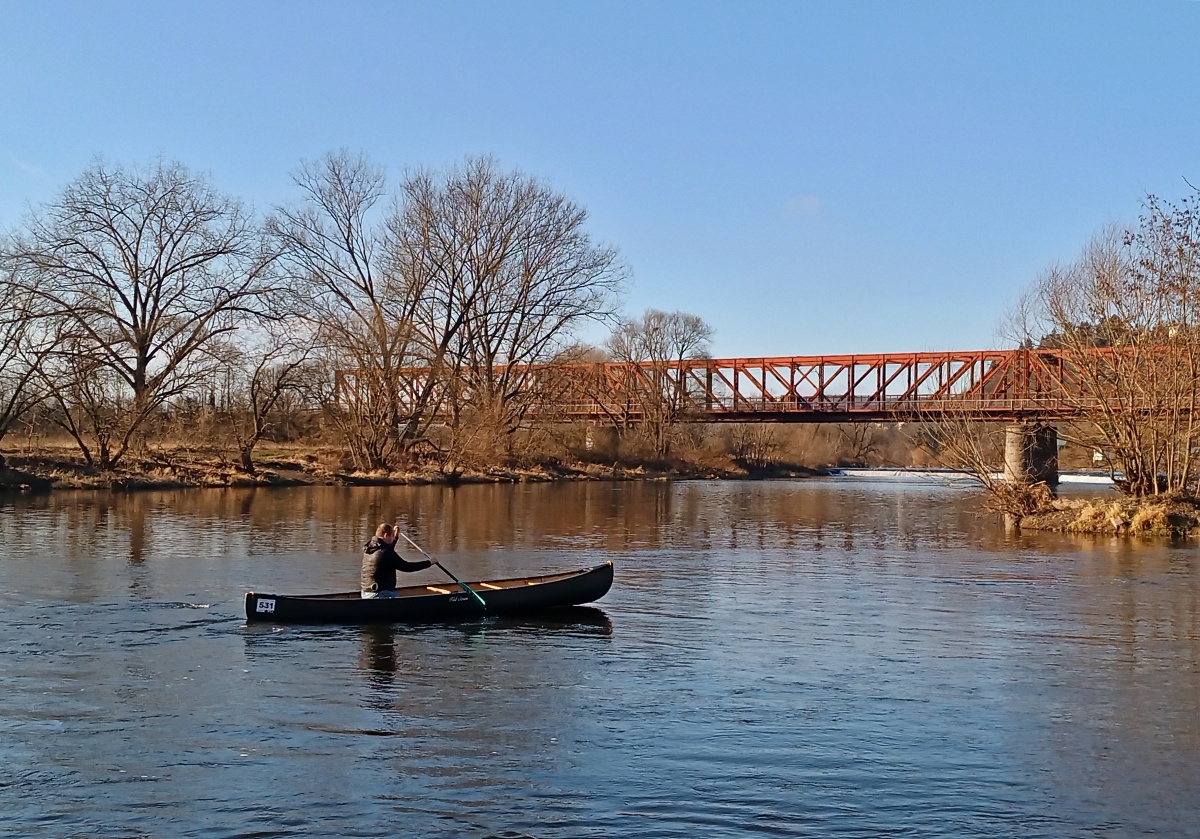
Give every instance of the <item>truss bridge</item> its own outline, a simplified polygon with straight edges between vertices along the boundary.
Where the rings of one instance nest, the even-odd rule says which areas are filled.
[[[990,350],[986,351],[709,359],[630,363],[608,362],[560,367],[552,375],[567,379],[558,383],[565,412],[570,418],[635,423],[664,403],[676,417],[699,422],[770,422],[799,423],[936,420],[952,417],[999,421],[1053,420],[1079,414],[1080,399],[1064,400],[1067,389],[1076,392],[1077,367],[1066,363],[1060,352],[1043,350]]]
[[[502,406],[511,416],[548,416],[551,420],[586,422],[616,429],[657,422],[811,423],[988,421],[1005,423],[1005,473],[1017,481],[1032,477],[1056,483],[1057,435],[1053,423],[1117,406],[1150,414],[1165,409],[1152,389],[1112,394],[1107,383],[1146,377],[1185,381],[1195,364],[1168,346],[1073,350],[1033,349],[675,360],[500,366],[489,371],[440,368],[432,379],[429,368],[407,369],[400,375],[400,410],[430,416],[452,414],[464,405]],[[336,383],[338,398],[347,407],[369,405],[380,384],[377,372],[339,371]],[[1172,410],[1192,410],[1186,398]]]

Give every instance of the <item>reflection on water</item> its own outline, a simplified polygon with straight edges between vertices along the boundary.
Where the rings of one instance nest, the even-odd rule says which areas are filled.
[[[396,647],[395,638],[396,630],[394,626],[365,626],[362,631],[362,649],[359,666],[371,677],[373,682],[383,684],[391,684],[397,668]]]
[[[68,493],[0,501],[14,516],[0,520],[0,535],[15,539],[17,552],[44,550],[52,545],[31,544],[27,539],[69,534],[81,554],[120,552],[132,566],[141,564],[148,553],[277,555],[295,547],[327,554],[355,554],[379,521],[400,519],[427,549],[436,554],[509,550],[514,546],[619,552],[677,546],[680,530],[687,530],[688,546],[817,549],[828,539],[843,547],[897,545],[915,548],[916,542],[967,532],[994,544],[1005,537],[987,520],[979,521],[974,505],[943,502],[964,497],[962,492],[947,487],[881,487],[858,482],[852,487],[825,486],[817,493],[795,484],[682,484],[581,482],[558,485],[472,485],[460,487],[388,487],[213,490],[173,490],[122,495]],[[914,497],[944,509],[928,509]],[[39,525],[31,530],[23,524],[29,519]]]
[[[486,617],[476,621],[458,624],[405,626],[401,625],[368,625],[362,628],[362,651],[359,662],[359,667],[371,677],[380,677],[389,684],[397,669],[397,633],[402,636],[435,632],[439,637],[448,631],[453,631],[465,638],[479,638],[488,634],[502,638],[507,635],[555,636],[559,639],[594,637],[606,637],[613,633],[612,621],[602,609],[586,606],[575,606],[535,615]]]
[[[0,836],[394,836],[397,824],[420,836],[1002,836],[1191,835],[1200,787],[1200,575],[1195,548],[1038,534],[1007,537],[966,492],[947,487],[803,481],[768,483],[658,483],[161,492],[132,495],[65,494],[0,501],[0,719]],[[487,618],[461,625],[346,627],[247,626],[241,613],[244,590],[331,591],[355,587],[361,543],[377,522],[398,518],[458,575],[484,579],[616,563],[615,588],[597,604],[534,620]]]

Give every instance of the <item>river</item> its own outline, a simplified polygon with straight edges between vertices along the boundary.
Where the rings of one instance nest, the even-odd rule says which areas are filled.
[[[554,485],[226,490],[7,497],[0,511],[0,837],[735,837],[1055,837],[1196,836],[1200,831],[1200,565],[1196,548],[1046,534],[1006,536],[970,491],[950,486],[815,480],[766,482],[583,483]],[[360,545],[376,522],[397,517],[457,575],[481,579],[615,562],[616,583],[594,612],[570,619],[370,628],[246,626],[242,603],[246,589],[299,593],[356,588]],[[433,569],[405,580],[441,580]]]

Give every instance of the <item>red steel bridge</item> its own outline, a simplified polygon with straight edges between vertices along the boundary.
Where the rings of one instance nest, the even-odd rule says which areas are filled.
[[[660,392],[683,417],[702,422],[825,422],[890,421],[970,416],[979,419],[1014,421],[1071,417],[1079,412],[1078,398],[1069,404],[1061,397],[1074,369],[1055,351],[1026,350],[984,351],[683,360],[667,364],[648,362],[635,364],[609,362],[574,366],[568,398],[563,401],[568,415],[582,419],[640,418],[643,393]]]
[[[953,417],[1000,421],[1055,420],[1076,416],[1088,407],[1079,399],[1080,357],[1076,352],[1070,361],[1062,350],[1014,350],[704,359],[663,362],[605,362],[523,367],[507,384],[519,390],[542,395],[542,405],[552,405],[565,419],[636,424],[665,404],[675,419],[698,422],[781,422],[798,423],[937,420]],[[412,370],[405,383],[414,395],[425,383],[424,371]],[[353,373],[342,373],[338,387],[352,399]],[[1110,351],[1096,350],[1097,358]]]

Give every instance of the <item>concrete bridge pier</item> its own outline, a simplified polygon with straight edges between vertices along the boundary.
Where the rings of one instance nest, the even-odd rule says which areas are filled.
[[[1015,483],[1035,483],[1043,480],[1052,490],[1059,484],[1058,461],[1057,428],[1043,423],[1015,423],[1006,426],[1004,476],[1007,481]]]

